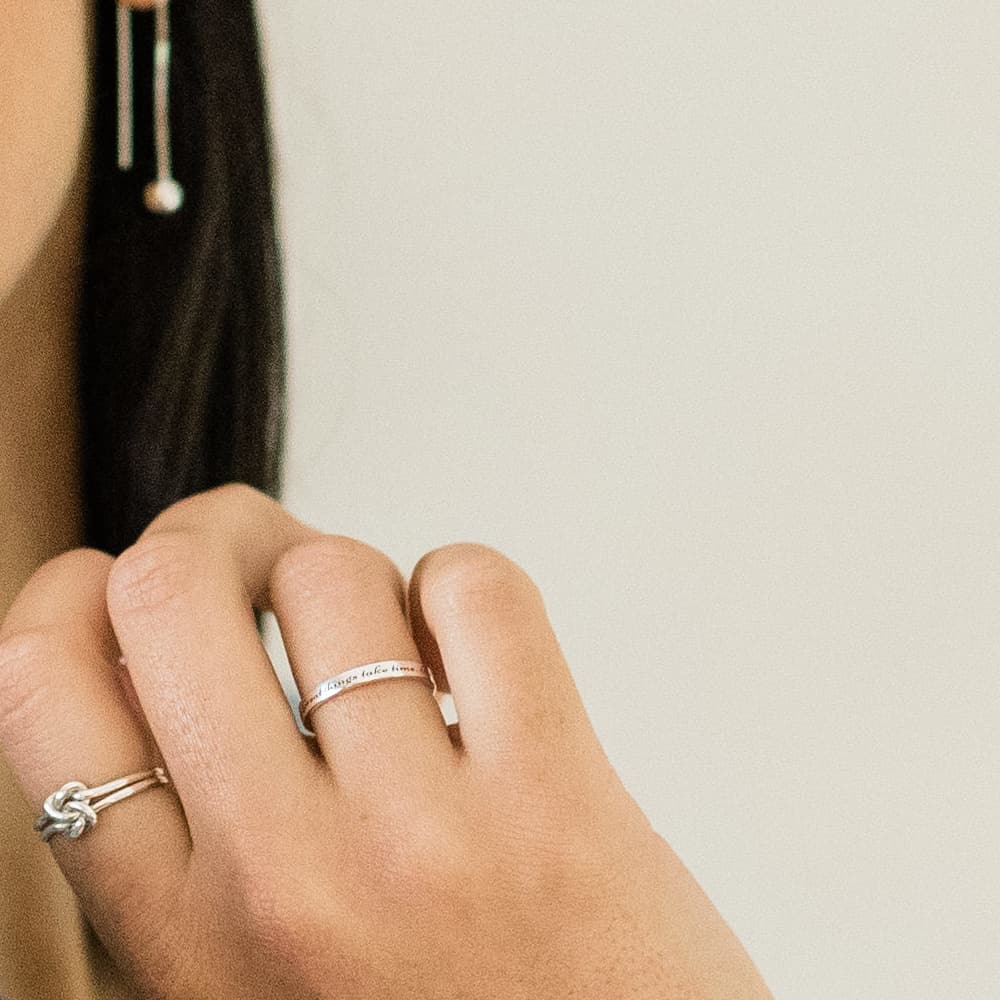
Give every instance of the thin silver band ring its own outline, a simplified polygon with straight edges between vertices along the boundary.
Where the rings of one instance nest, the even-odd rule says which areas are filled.
[[[336,697],[346,691],[369,683],[391,679],[413,677],[426,679],[432,690],[437,689],[432,675],[421,661],[385,660],[362,665],[343,672],[323,681],[315,688],[310,696],[300,701],[299,712],[304,726],[308,717],[318,706]]]
[[[34,822],[34,829],[39,832],[43,841],[47,842],[57,835],[63,835],[75,840],[96,825],[98,813],[109,806],[150,788],[169,784],[170,780],[163,767],[157,767],[139,772],[90,788],[78,781],[70,781],[45,799],[42,813]]]

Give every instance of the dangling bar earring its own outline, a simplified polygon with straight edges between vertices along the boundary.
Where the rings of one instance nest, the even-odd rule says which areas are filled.
[[[158,215],[173,215],[184,203],[184,190],[171,175],[170,156],[170,12],[168,0],[161,0],[156,9],[156,46],[153,51],[153,125],[156,137],[156,180],[146,185],[145,196],[146,208]]]
[[[154,77],[153,82],[153,122],[156,157],[157,178],[144,187],[144,204],[150,212],[162,215],[174,214],[184,202],[184,189],[172,176],[169,117],[170,38],[168,0],[161,0],[155,9]],[[130,170],[133,165],[133,97],[132,8],[122,0],[118,0],[117,9],[118,108],[118,165],[121,170]]]
[[[119,169],[124,171],[131,170],[133,163],[133,85],[131,8],[119,1],[117,8],[117,38],[118,160]]]
[[[153,98],[154,128],[157,166],[157,179],[149,183],[144,190],[145,205],[150,212],[164,215],[176,213],[184,202],[184,189],[172,176],[169,118],[169,80],[171,48],[170,43],[168,0],[162,0],[155,9],[156,29],[154,56],[154,89]]]

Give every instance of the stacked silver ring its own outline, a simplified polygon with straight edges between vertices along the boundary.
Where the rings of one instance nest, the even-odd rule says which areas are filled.
[[[96,825],[98,814],[103,809],[149,788],[168,784],[170,780],[162,766],[146,770],[90,788],[78,781],[71,781],[47,798],[43,806],[43,812],[34,822],[34,829],[39,832],[43,841],[47,842],[56,835],[63,835],[75,840]]]

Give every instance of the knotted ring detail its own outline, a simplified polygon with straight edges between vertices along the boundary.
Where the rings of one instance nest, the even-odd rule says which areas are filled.
[[[170,780],[163,767],[156,767],[90,788],[80,781],[70,781],[45,799],[42,813],[34,822],[34,829],[39,832],[43,841],[48,842],[55,836],[62,835],[76,840],[96,825],[99,811],[149,788],[169,784]]]

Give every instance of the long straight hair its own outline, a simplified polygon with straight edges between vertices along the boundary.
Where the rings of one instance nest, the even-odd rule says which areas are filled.
[[[79,335],[79,362],[85,543],[116,555],[129,545],[159,512],[178,499],[229,481],[240,480],[277,497],[281,491],[285,398],[285,355],[280,253],[274,210],[270,136],[256,22],[250,0],[205,0],[172,3],[171,124],[175,175],[185,188],[186,202],[176,216],[154,216],[144,208],[142,189],[155,175],[152,118],[153,14],[134,13],[135,156],[131,172],[117,169],[115,2],[103,0],[96,13],[93,147]]]

